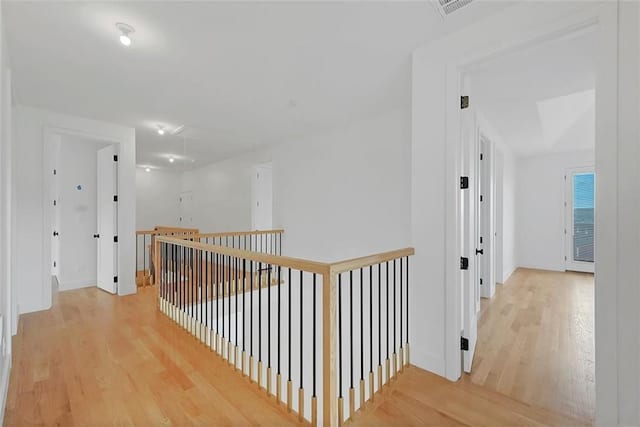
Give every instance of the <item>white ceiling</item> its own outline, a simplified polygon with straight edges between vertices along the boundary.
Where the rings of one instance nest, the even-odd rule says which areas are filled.
[[[507,6],[507,2],[478,0],[443,20],[429,2],[179,2],[2,2],[14,77],[16,102],[136,127],[138,164],[162,167],[195,167],[269,144],[334,127],[383,111],[410,106],[410,55],[416,47]],[[132,47],[120,46],[115,22],[126,22],[135,28]],[[157,123],[170,129],[185,124],[187,130],[179,137],[157,136]],[[183,136],[187,138],[186,162],[168,163],[168,157],[183,155]]]
[[[597,43],[595,32],[591,31],[538,45],[528,49],[501,56],[473,68],[469,74],[471,85],[471,99],[517,156],[527,156],[545,153],[595,149],[595,66],[592,47]]]

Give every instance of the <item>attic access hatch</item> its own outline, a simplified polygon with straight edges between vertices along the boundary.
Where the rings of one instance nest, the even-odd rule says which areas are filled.
[[[429,2],[431,2],[441,15],[443,18],[461,8],[467,5],[474,0],[433,0]]]

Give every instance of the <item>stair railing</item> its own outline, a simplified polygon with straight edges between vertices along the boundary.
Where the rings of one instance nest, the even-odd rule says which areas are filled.
[[[408,324],[409,258],[415,252],[410,248],[334,263],[324,263],[158,235],[155,241],[155,264],[159,266],[158,284],[159,308],[162,312],[223,358],[239,372],[264,389],[277,402],[314,425],[340,425],[377,396],[409,362]],[[349,410],[345,414],[345,401]]]

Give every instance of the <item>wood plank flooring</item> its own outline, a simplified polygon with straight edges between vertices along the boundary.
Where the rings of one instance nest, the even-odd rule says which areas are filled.
[[[115,297],[92,288],[58,294],[52,310],[21,316],[18,334],[14,339],[13,367],[4,425],[297,425],[297,418],[268,398],[264,393],[157,311],[154,287],[139,289],[137,296]],[[453,383],[415,367],[409,367],[349,423],[360,425],[482,425],[491,426],[592,425],[594,408],[593,279],[591,275],[519,270],[491,301],[483,301],[478,344],[472,375]]]
[[[482,311],[479,323],[478,341],[472,369],[471,382],[526,403],[590,422],[594,421],[595,401],[594,283],[593,274],[518,269],[505,285],[497,285],[496,295],[490,300],[482,300]]]
[[[479,336],[471,375],[464,375],[460,381],[454,383],[414,367],[408,369],[375,401],[357,413],[352,423],[356,425],[421,425],[456,426],[460,425],[511,426],[547,425],[559,426],[592,425],[594,420],[595,387],[594,382],[594,303],[593,274],[562,273],[523,269],[518,269],[506,285],[499,285],[496,295],[490,300],[482,300],[482,310],[479,326]]]
[[[274,403],[254,384],[245,379],[157,310],[156,287],[138,289],[138,294],[126,297],[114,297],[95,288],[59,293],[51,310],[21,316],[18,333],[13,342],[13,363],[4,424],[9,426],[42,425],[84,426],[105,425],[266,425],[281,426],[299,424],[296,417]]]
[[[467,375],[455,383],[415,367],[411,365],[393,381],[374,402],[368,403],[364,410],[357,413],[349,423],[355,426],[501,426],[573,426],[586,425],[584,421],[578,420],[540,408],[534,407],[472,383]]]

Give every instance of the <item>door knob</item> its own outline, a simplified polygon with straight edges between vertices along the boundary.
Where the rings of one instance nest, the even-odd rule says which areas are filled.
[[[98,238],[101,236],[98,234],[94,234],[93,236],[94,238]]]
[[[475,254],[476,252],[476,255],[480,254],[484,254],[483,249],[476,249]]]
[[[53,236],[57,236],[56,237],[60,234],[56,231],[54,231],[53,234]]]

